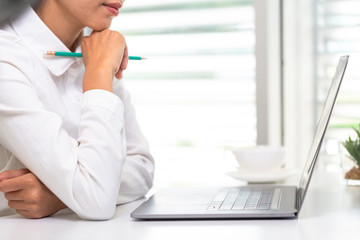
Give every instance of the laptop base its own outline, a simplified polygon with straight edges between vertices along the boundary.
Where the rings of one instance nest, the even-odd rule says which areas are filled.
[[[132,218],[141,220],[182,219],[234,219],[279,218],[292,218],[296,217],[297,210],[296,205],[296,194],[297,188],[293,186],[261,185],[253,185],[249,186],[210,188],[180,188],[164,189],[159,191],[138,207],[131,215]],[[268,209],[263,209],[266,204],[262,203],[268,196],[269,191],[276,191],[281,192],[275,195],[271,195],[271,201]],[[251,200],[261,191],[259,201],[255,204],[251,204]],[[236,199],[229,205],[229,200],[221,197],[221,195],[226,195]],[[247,204],[242,204],[244,195],[248,195]]]

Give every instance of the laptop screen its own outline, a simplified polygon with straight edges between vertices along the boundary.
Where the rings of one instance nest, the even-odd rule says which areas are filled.
[[[333,77],[332,83],[327,96],[317,127],[306,163],[303,172],[302,176],[300,180],[297,199],[298,199],[298,212],[302,205],[309,183],[314,167],[315,163],[321,148],[323,139],[328,125],[333,108],[335,104],[336,100],[340,87],[344,74],[347,64],[349,56],[342,56],[339,61],[334,78]]]

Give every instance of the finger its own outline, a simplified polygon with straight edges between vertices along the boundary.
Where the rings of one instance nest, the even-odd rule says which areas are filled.
[[[20,184],[19,181],[16,180],[19,178],[13,178],[11,179],[7,179],[0,182],[0,191],[4,193],[16,191],[24,189],[23,188],[23,184]]]
[[[0,173],[0,181],[1,181],[5,179],[9,179],[14,178],[21,176],[30,172],[28,169],[24,168],[22,169],[20,169],[8,170]]]
[[[29,209],[29,204],[23,201],[13,200],[12,201],[8,201],[8,206],[13,209],[18,211],[19,210],[28,211]]]
[[[21,175],[21,176],[9,179],[6,179],[0,182],[0,191],[5,193],[7,192],[11,192],[21,190],[27,187],[32,186],[35,184],[36,184],[36,177],[31,173],[27,173],[23,175]]]
[[[29,210],[16,210],[17,213],[25,217],[25,218],[32,219],[39,219],[45,217],[46,217],[46,215],[42,215],[41,213],[30,211],[32,210],[27,211]]]
[[[18,201],[22,200],[22,201],[26,200],[26,198],[25,194],[23,190],[17,190],[19,191],[7,192],[5,193],[4,196],[8,201]]]
[[[31,217],[31,213],[29,211],[25,210],[16,210],[17,213],[25,217],[26,218],[34,218],[32,217]]]
[[[44,216],[38,213],[35,213],[31,211],[17,210],[16,212],[21,215],[25,217],[25,218],[32,219],[37,219],[42,218],[47,216]]]
[[[120,67],[121,70],[126,70],[129,59],[128,50],[127,45],[125,45],[125,47],[122,61]]]
[[[121,79],[123,74],[122,73],[123,71],[119,69],[117,73],[116,72],[115,76],[117,79]]]

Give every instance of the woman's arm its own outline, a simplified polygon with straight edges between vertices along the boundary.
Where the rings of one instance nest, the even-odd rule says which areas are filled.
[[[154,162],[149,150],[148,142],[142,133],[135,114],[135,110],[131,103],[130,94],[125,90],[120,82],[115,82],[114,87],[114,91],[124,102],[126,111],[124,112],[127,144],[127,154],[125,163],[123,167],[122,176],[117,204],[121,204],[135,200],[144,196],[152,186],[154,170]],[[42,218],[53,214],[66,207],[37,177],[26,169],[11,170],[0,173],[0,191],[5,192],[5,197],[9,202],[9,206],[18,213],[28,218]]]
[[[132,104],[129,92],[125,88],[123,82],[118,81],[114,83],[114,93],[119,96],[123,100],[125,107],[126,105],[124,114],[127,144],[127,152],[126,161],[123,168],[121,185],[120,186],[119,195],[117,203],[120,204],[138,199],[144,196],[149,190],[152,187],[154,174],[154,161],[149,149],[149,145],[141,130],[137,120],[135,109]]]
[[[84,88],[91,86],[84,93],[82,103],[78,138],[74,139],[62,128],[63,122],[62,118],[53,112],[47,110],[39,98],[37,91],[23,72],[14,65],[0,60],[0,87],[1,91],[0,98],[0,144],[9,150],[57,196],[70,208],[82,218],[93,219],[109,219],[113,214],[115,209],[123,166],[126,158],[126,138],[124,130],[124,105],[120,98],[104,88],[109,86],[108,81],[112,82],[112,76],[106,77],[91,67],[95,65],[91,56],[84,47],[84,58],[87,73],[92,69],[89,79],[84,75]],[[116,74],[121,68],[121,63],[116,64],[111,61],[122,60],[126,47],[121,36],[116,34],[110,37],[106,34],[98,33],[98,37],[102,42],[109,38],[113,41],[105,45],[110,49],[102,51],[103,55],[95,55],[99,58],[97,62],[106,73]],[[97,53],[99,52],[92,49],[88,52]],[[114,47],[124,49],[116,51]],[[122,55],[115,57],[111,54]],[[91,37],[86,40],[91,41]],[[106,65],[102,60],[106,61]]]

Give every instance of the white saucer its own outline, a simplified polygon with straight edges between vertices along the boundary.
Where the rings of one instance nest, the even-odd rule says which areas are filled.
[[[246,181],[250,183],[265,183],[283,181],[288,178],[292,177],[296,175],[298,171],[295,169],[286,169],[288,168],[281,169],[268,173],[252,173],[239,168],[238,171],[230,172],[226,173],[227,175],[236,179]]]

